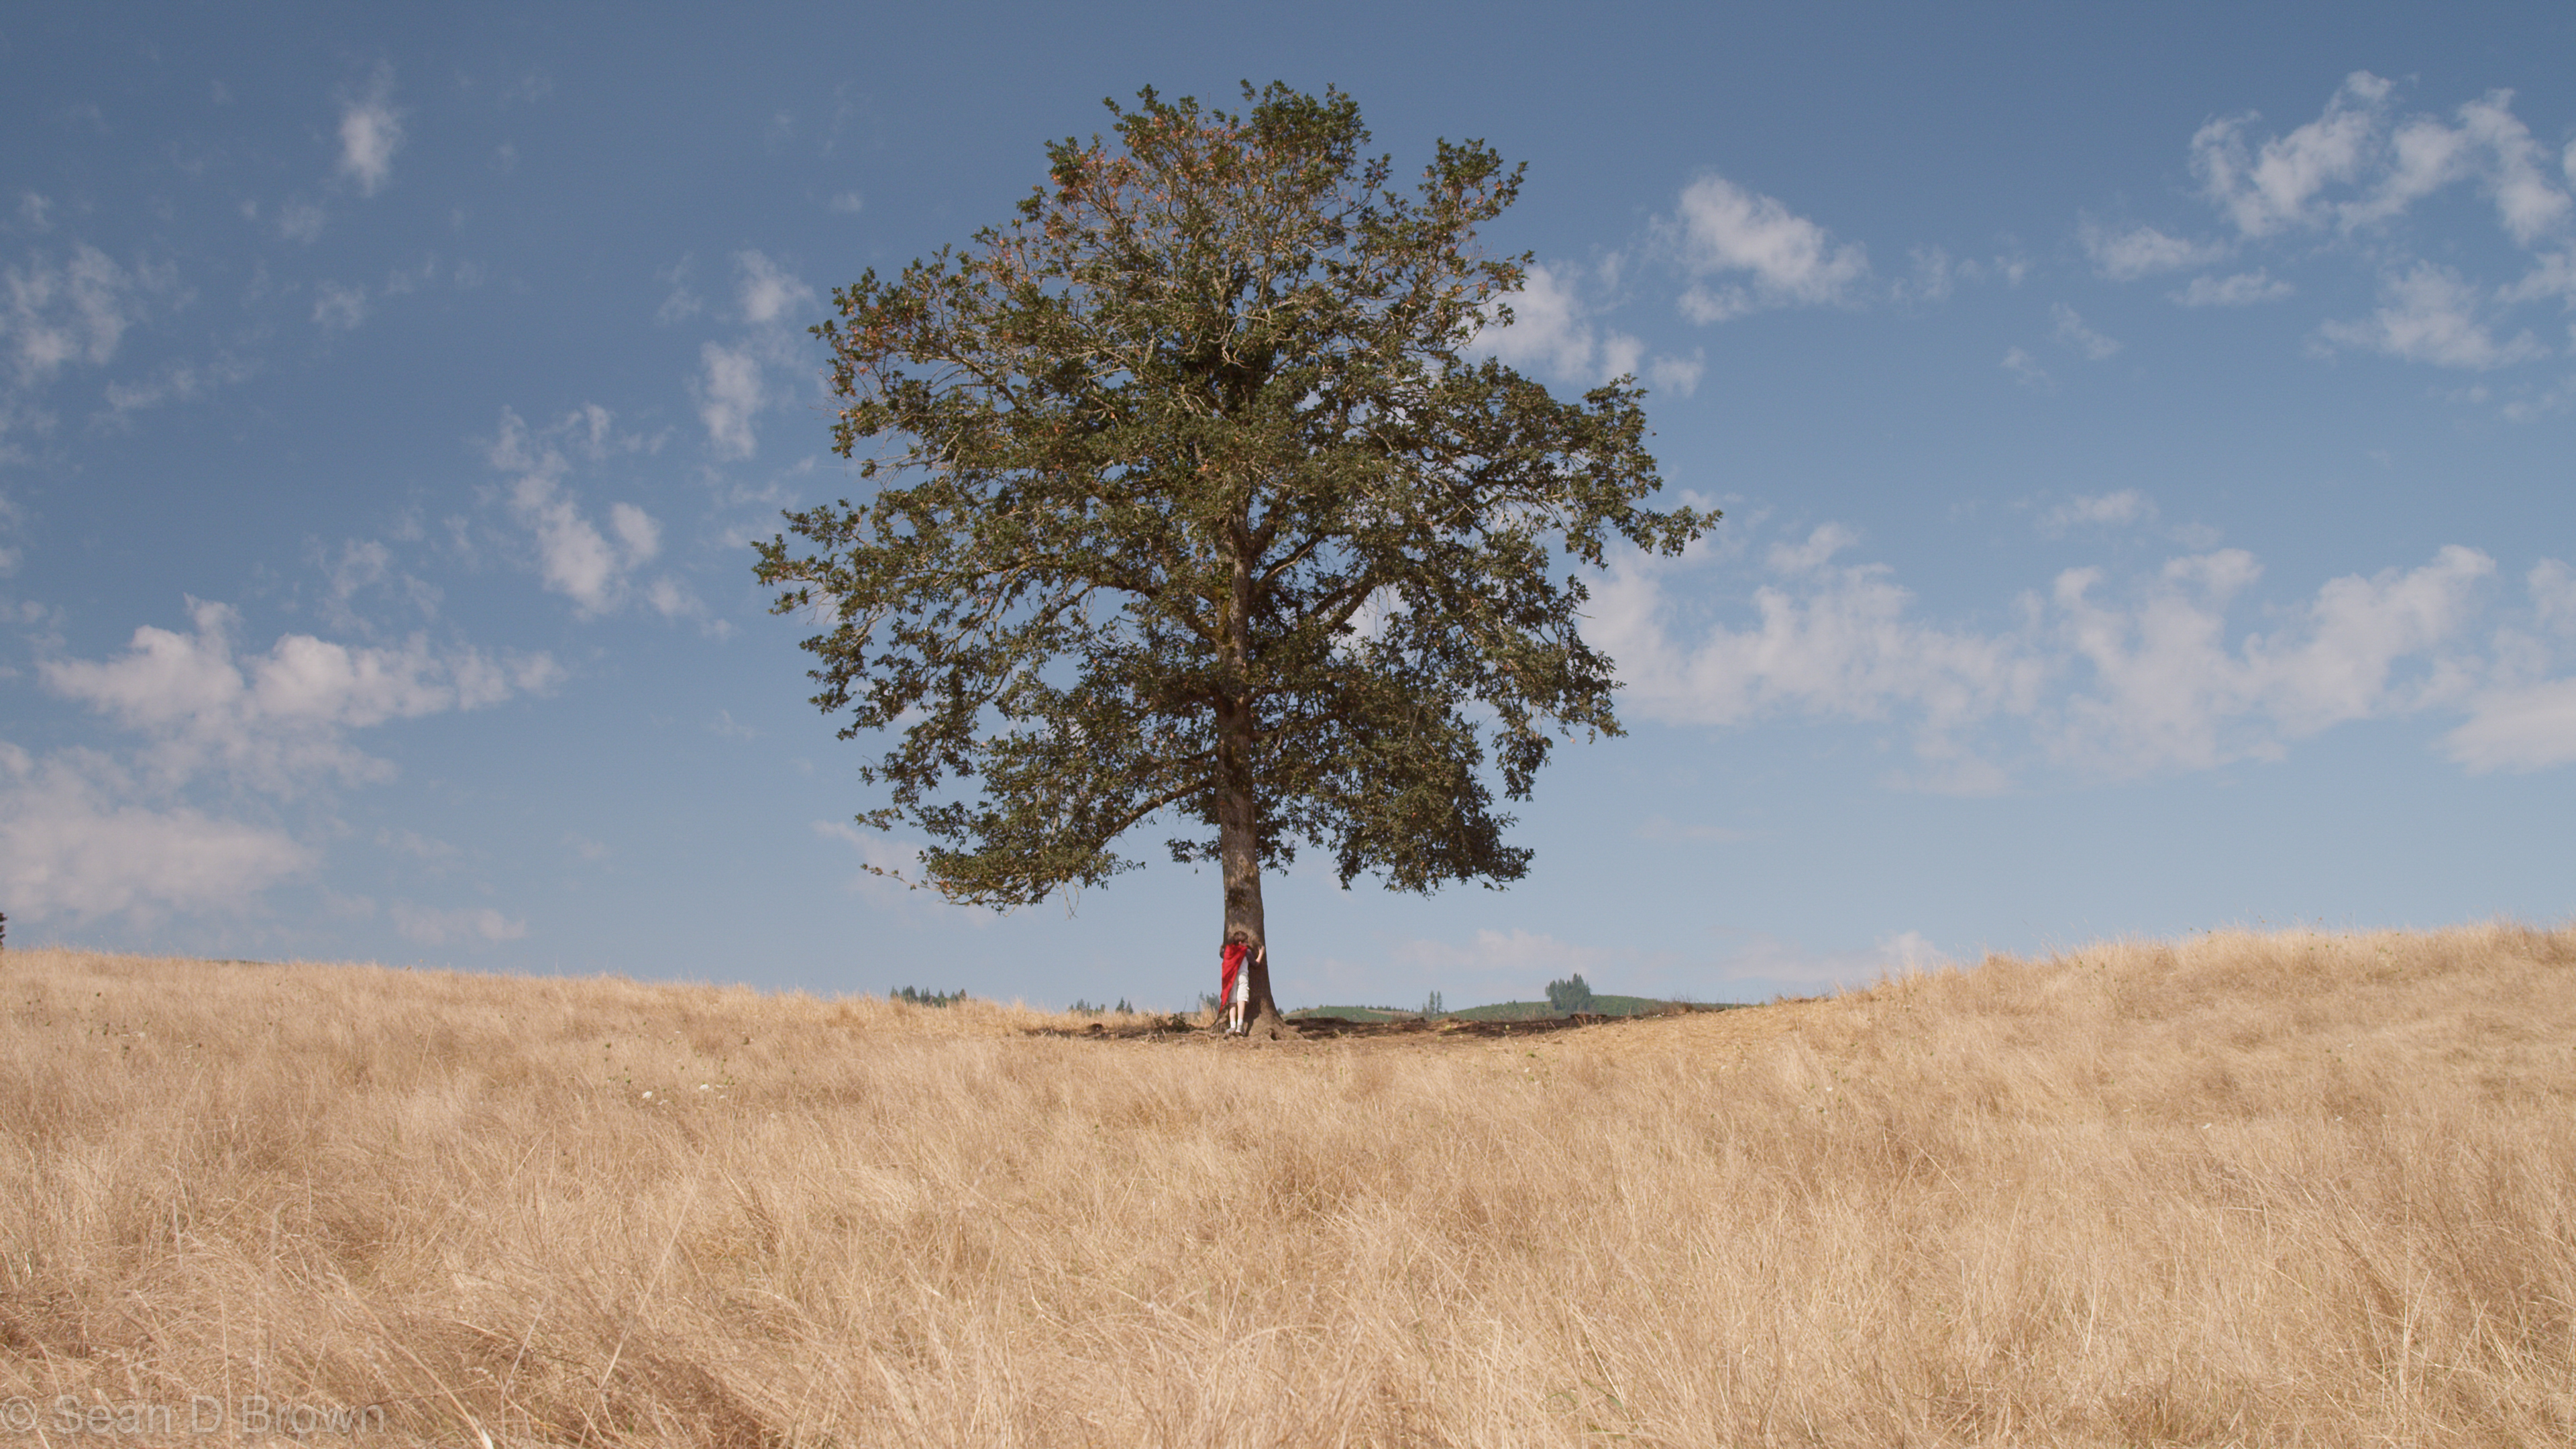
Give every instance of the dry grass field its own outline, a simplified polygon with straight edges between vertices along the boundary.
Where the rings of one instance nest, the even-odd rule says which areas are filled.
[[[671,1445],[2521,1445],[2576,1442],[2576,934],[2491,926],[2429,934],[2225,934],[1987,962],[1824,1001],[1588,1028],[1529,1041],[1083,1041],[1022,1034],[1052,1018],[973,1003],[946,1010],[697,987],[13,951],[0,959],[0,1354],[1,1444],[80,1441]]]

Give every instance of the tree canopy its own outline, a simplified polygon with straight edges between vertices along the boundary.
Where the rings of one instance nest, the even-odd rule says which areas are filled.
[[[1115,848],[1135,826],[1179,821],[1172,858],[1222,867],[1226,929],[1264,940],[1259,877],[1305,846],[1329,849],[1344,885],[1365,874],[1409,891],[1522,877],[1531,852],[1507,842],[1493,792],[1525,799],[1557,735],[1615,734],[1613,663],[1581,638],[1584,575],[1614,539],[1672,554],[1716,521],[1714,512],[1646,509],[1659,483],[1633,378],[1564,400],[1476,349],[1479,333],[1507,322],[1529,258],[1484,255],[1476,231],[1513,203],[1523,175],[1481,142],[1442,143],[1414,187],[1395,188],[1350,96],[1245,87],[1239,115],[1146,91],[1115,114],[1115,138],[1049,144],[1049,175],[1008,220],[883,279],[872,270],[833,296],[837,316],[812,329],[831,350],[835,446],[875,488],[866,498],[786,513],[793,534],[756,545],[777,612],[818,615],[814,704],[891,746],[862,776],[889,793],[860,823],[924,833],[923,882],[962,902],[1007,907],[1098,884],[1135,865]],[[1266,961],[1254,972],[1255,1014],[1273,1020]]]

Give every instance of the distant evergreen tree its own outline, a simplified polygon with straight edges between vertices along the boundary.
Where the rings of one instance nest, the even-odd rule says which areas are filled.
[[[1443,995],[1436,989],[1429,992],[1420,1014],[1426,1017],[1435,1017],[1444,1013]]]
[[[889,1001],[901,1001],[915,1005],[943,1008],[959,1001],[967,999],[967,994],[962,989],[948,993],[924,993],[908,985],[898,989],[889,989],[888,996]]]
[[[1589,1011],[1593,1005],[1594,993],[1579,971],[1566,979],[1549,982],[1545,990],[1547,998],[1552,1008],[1562,1014]]]

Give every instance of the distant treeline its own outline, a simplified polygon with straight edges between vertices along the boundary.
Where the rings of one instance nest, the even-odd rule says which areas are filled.
[[[887,996],[890,1001],[899,1001],[916,1005],[942,1008],[967,999],[967,994],[961,989],[950,993],[922,992],[912,986],[907,985],[898,989],[890,989]]]

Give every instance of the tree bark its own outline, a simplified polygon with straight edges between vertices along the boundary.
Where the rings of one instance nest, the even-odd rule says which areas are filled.
[[[1219,760],[1222,777],[1217,803],[1224,896],[1224,939],[1241,929],[1254,949],[1245,967],[1250,974],[1247,1028],[1251,1034],[1275,1039],[1279,1033],[1279,1018],[1271,990],[1257,838],[1257,804],[1248,769],[1237,769],[1238,762],[1248,766],[1251,743],[1250,708],[1233,702],[1219,709]]]
[[[1217,817],[1224,896],[1224,939],[1242,929],[1253,949],[1244,969],[1250,973],[1247,1034],[1273,1040],[1282,1035],[1280,1018],[1271,993],[1259,855],[1259,807],[1253,769],[1256,722],[1250,682],[1249,644],[1252,583],[1250,563],[1239,550],[1235,559],[1225,641],[1235,687],[1217,703]]]

